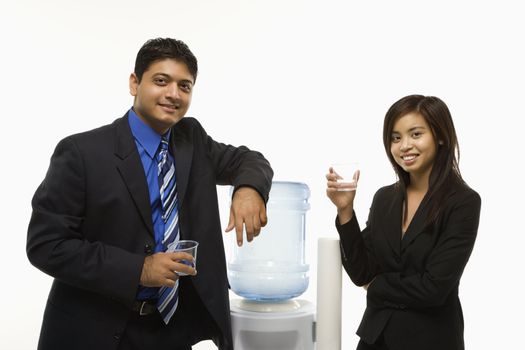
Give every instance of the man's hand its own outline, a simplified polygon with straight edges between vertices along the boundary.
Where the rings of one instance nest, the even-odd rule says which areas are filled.
[[[193,258],[190,254],[181,252],[160,252],[152,255],[146,256],[143,267],[140,280],[140,285],[147,287],[163,287],[161,286],[171,287],[175,287],[175,282],[179,277],[176,272],[182,272],[191,275],[196,275],[196,270],[180,261],[182,260],[193,261]]]
[[[240,187],[234,194],[230,211],[229,223],[225,231],[228,232],[235,228],[238,246],[242,246],[243,242],[243,224],[245,229],[247,241],[250,242],[259,235],[261,228],[267,224],[266,208],[263,199],[257,191],[249,187]]]

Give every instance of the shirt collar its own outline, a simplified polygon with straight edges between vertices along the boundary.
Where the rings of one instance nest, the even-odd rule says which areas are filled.
[[[157,151],[159,147],[161,140],[161,136],[149,126],[142,121],[136,114],[133,109],[130,109],[128,114],[129,116],[129,124],[133,135],[137,142],[139,142],[151,158],[154,158]],[[165,135],[169,141],[169,139],[171,130],[169,130]]]

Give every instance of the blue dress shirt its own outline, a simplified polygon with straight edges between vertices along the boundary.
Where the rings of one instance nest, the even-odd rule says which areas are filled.
[[[140,119],[132,109],[130,108],[128,120],[146,176],[149,192],[153,226],[155,238],[155,243],[154,253],[163,251],[162,241],[165,229],[164,221],[162,219],[162,207],[161,203],[157,169],[158,169],[156,156],[161,142],[161,136],[149,126]],[[145,300],[157,297],[158,288],[151,288],[141,287],[137,296],[137,300]],[[168,152],[168,156],[174,161],[173,156]],[[169,140],[170,131],[165,135]]]

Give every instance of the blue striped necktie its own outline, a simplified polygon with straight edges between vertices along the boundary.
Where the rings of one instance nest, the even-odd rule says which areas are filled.
[[[162,243],[165,251],[169,252],[173,251],[179,239],[178,204],[178,199],[176,186],[175,167],[172,159],[168,153],[168,141],[164,135],[161,140],[161,146],[157,157],[158,163],[158,177],[162,210],[162,216],[165,226],[165,230]],[[178,292],[179,282],[177,279],[173,288],[165,287],[159,288],[159,299],[157,303],[157,307],[165,323],[167,324],[175,312],[178,304]]]

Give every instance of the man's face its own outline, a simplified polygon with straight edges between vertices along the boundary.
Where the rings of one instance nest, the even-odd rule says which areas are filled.
[[[173,59],[161,59],[163,60],[154,61],[144,73],[140,84],[137,77],[134,73],[131,74],[129,83],[131,95],[135,97],[133,107],[135,112],[142,120],[159,134],[163,134],[180,120],[182,119],[190,106],[194,82],[194,78],[189,72],[185,64]]]

